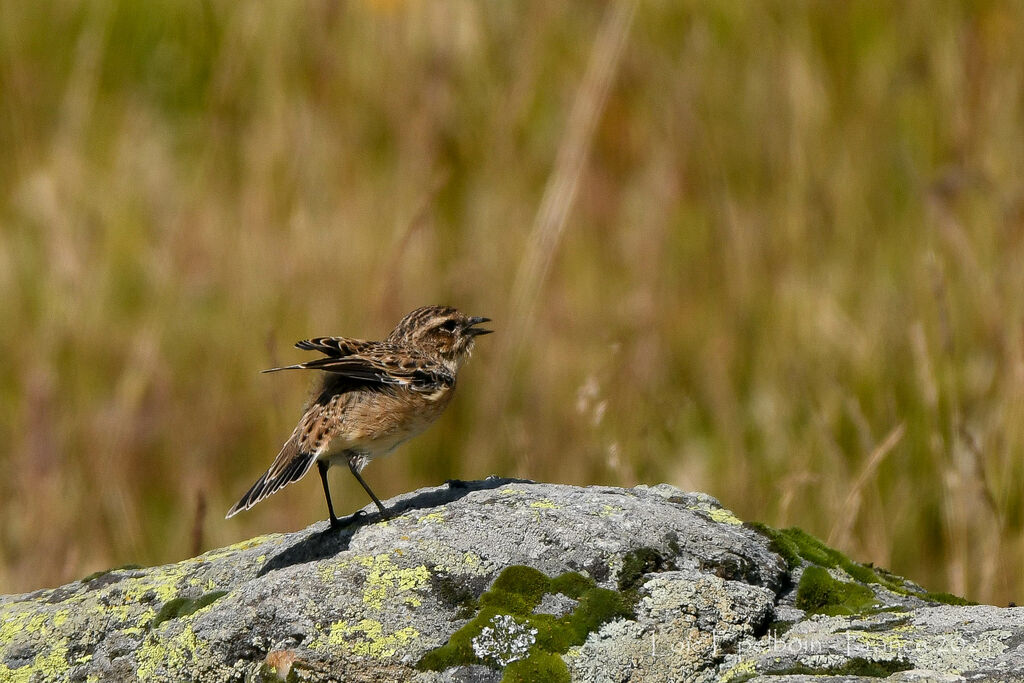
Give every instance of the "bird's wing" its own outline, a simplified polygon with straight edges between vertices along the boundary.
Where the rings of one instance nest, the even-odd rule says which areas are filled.
[[[445,366],[429,356],[396,347],[390,344],[370,342],[359,352],[341,356],[329,356],[298,364],[262,371],[267,372],[295,369],[321,370],[362,383],[401,386],[420,392],[433,392],[440,386],[449,386],[454,383],[454,378]]]
[[[318,351],[329,357],[342,357],[358,353],[372,346],[373,342],[358,339],[342,337],[316,337],[297,342],[295,346],[300,349]]]
[[[439,385],[452,384],[452,377],[444,366],[433,360],[422,356],[403,353],[402,355],[380,354],[356,354],[340,358],[322,358],[302,364],[303,369],[317,369],[365,383],[402,386],[417,391],[434,391]]]

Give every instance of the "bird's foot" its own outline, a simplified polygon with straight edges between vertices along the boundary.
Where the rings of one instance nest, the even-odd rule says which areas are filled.
[[[368,514],[363,510],[357,510],[357,511],[348,516],[340,519],[332,516],[330,519],[330,528],[333,530],[344,529]]]

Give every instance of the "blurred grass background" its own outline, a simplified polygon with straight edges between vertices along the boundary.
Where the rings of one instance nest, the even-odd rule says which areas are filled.
[[[599,3],[359,2],[0,2],[0,592],[54,585],[112,565],[164,563],[263,532],[297,529],[326,516],[318,480],[303,480],[229,522],[222,515],[269,464],[299,415],[307,377],[258,375],[259,369],[305,357],[290,344],[311,335],[384,336],[406,310],[446,302],[496,321],[461,378],[460,394],[438,426],[365,472],[381,497],[444,481],[497,474],[579,484],[669,483],[714,494],[743,518],[802,527],[853,554],[939,589],[1001,604],[1022,598],[1024,474],[1024,8],[1013,3],[643,2],[634,8]],[[339,513],[369,502],[347,473],[333,474]]]

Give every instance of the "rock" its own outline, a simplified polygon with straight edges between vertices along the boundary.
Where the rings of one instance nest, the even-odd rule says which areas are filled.
[[[612,681],[731,680],[800,681],[1013,679],[1024,665],[1024,610],[967,605],[952,596],[929,593],[903,578],[856,563],[802,532],[742,523],[708,495],[684,493],[672,487],[584,488],[495,478],[420,490],[389,501],[390,522],[369,514],[348,528],[332,532],[324,521],[298,533],[266,535],[169,566],[115,569],[54,589],[0,598],[0,681],[186,680],[205,681]]]

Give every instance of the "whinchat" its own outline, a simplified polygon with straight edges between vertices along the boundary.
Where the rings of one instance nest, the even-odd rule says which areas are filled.
[[[459,370],[470,355],[477,337],[492,332],[475,326],[491,319],[483,317],[468,317],[450,306],[426,306],[407,314],[384,341],[369,341],[340,337],[320,337],[296,342],[297,348],[322,352],[326,357],[262,372],[299,369],[323,371],[300,421],[270,467],[227,514],[228,518],[252,506],[294,481],[301,479],[316,462],[322,482],[332,528],[341,524],[334,511],[326,475],[330,466],[345,463],[385,517],[385,507],[362,478],[361,471],[371,460],[386,455],[436,421],[452,398]]]

